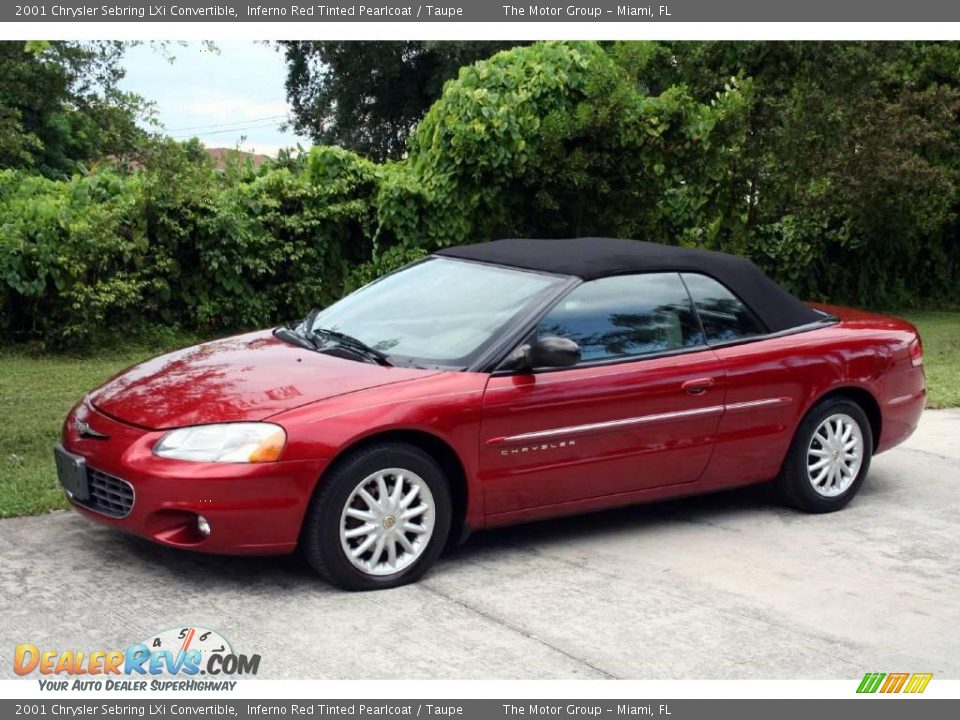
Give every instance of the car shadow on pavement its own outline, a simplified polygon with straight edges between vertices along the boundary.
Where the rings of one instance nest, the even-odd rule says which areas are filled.
[[[641,533],[679,523],[718,526],[728,517],[745,513],[783,513],[784,518],[795,512],[777,505],[768,487],[761,485],[735,489],[712,494],[632,506],[493,529],[474,533],[463,544],[449,547],[442,559],[444,563],[496,553],[522,552],[533,545],[542,547],[550,544],[626,532]],[[237,588],[249,593],[261,588],[266,592],[275,592],[279,589],[303,589],[306,584],[325,586],[298,555],[264,557],[210,555],[161,546],[145,539],[98,527],[93,542],[103,544],[102,552],[109,553],[114,563],[135,565],[152,575],[175,574],[181,586],[209,587],[213,577],[221,589]]]
[[[111,538],[111,542],[121,543],[124,553],[131,561],[173,572],[183,581],[195,581],[208,585],[213,577],[222,585],[234,583],[245,588],[265,583],[275,589],[281,586],[297,587],[304,581],[315,577],[309,568],[296,554],[278,556],[227,556],[188,551],[163,546],[136,536],[119,534]],[[113,531],[105,530],[113,535]]]
[[[715,526],[721,526],[725,518],[750,512],[791,514],[795,511],[779,506],[770,486],[764,485],[753,485],[719,492],[677,499],[632,505],[601,511],[562,517],[481,531],[471,536],[467,542],[448,551],[447,556],[451,558],[485,553],[492,549],[505,550],[532,545],[545,546],[555,543],[568,543],[579,538],[585,540],[599,536],[619,534],[630,531],[641,533],[665,526],[692,523]]]

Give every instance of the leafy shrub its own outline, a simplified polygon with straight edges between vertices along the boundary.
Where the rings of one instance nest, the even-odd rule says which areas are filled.
[[[64,183],[11,171],[1,171],[0,176],[0,270],[3,280],[3,314],[0,324],[5,334],[13,337],[42,336],[55,345],[81,342],[93,329],[133,321],[150,279],[144,264],[147,245],[143,219],[143,186],[137,178],[125,179],[112,173],[76,177]]]
[[[199,257],[195,273],[188,274],[197,323],[202,327],[219,328],[226,317],[229,326],[263,326],[282,318],[301,316],[314,306],[330,303],[342,294],[348,271],[371,257],[374,218],[370,198],[376,186],[377,169],[374,164],[339,148],[314,148],[293,167],[280,167],[223,188],[219,194],[215,211],[198,224],[194,244]]]
[[[10,339],[42,338],[52,347],[78,346],[117,331],[152,323],[206,333],[263,325],[304,314],[310,307],[332,301],[343,292],[349,270],[371,258],[374,215],[370,199],[377,185],[378,167],[354,154],[334,148],[317,148],[286,164],[261,170],[236,166],[223,175],[216,173],[199,145],[168,143],[157,148],[148,171],[125,176],[109,170],[60,182],[11,171],[0,172],[0,270],[3,280],[3,314],[0,329]]]
[[[616,235],[672,243],[705,244],[730,213],[721,180],[730,155],[735,155],[745,131],[739,120],[746,100],[744,88],[734,79],[708,102],[696,101],[681,85],[655,95],[643,91],[638,75],[652,56],[634,55],[622,65],[595,43],[542,43],[505,52],[461,70],[458,80],[451,81],[414,133],[408,160],[386,172],[377,202],[382,235],[407,247],[429,248],[505,236],[539,236]]]

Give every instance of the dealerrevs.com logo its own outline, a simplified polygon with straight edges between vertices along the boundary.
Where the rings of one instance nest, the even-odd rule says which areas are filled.
[[[121,691],[167,690],[190,691],[233,690],[237,681],[232,677],[257,675],[261,658],[259,654],[249,655],[235,653],[227,640],[215,631],[199,627],[181,627],[165,630],[123,650],[66,650],[42,649],[31,643],[22,643],[16,646],[14,654],[14,671],[22,677],[37,673],[41,690],[98,690]]]
[[[900,672],[896,673],[866,673],[857,689],[857,693],[877,693],[890,694],[899,693],[916,694],[923,693],[933,676],[933,673],[909,673]]]

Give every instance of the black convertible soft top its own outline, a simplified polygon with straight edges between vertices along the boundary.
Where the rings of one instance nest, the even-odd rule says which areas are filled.
[[[438,251],[437,255],[576,277],[587,280],[616,275],[650,272],[679,271],[700,273],[715,278],[737,295],[764,323],[770,332],[777,332],[823,320],[824,316],[802,302],[771,280],[753,263],[743,258],[725,253],[632,240],[605,238],[575,238],[571,239],[509,239],[445,248]]]

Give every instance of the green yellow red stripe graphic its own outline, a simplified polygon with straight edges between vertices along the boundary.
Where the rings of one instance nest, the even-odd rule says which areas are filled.
[[[916,694],[923,693],[932,678],[932,673],[912,673],[898,672],[889,674],[877,672],[878,673],[866,673],[857,689],[857,693],[864,693],[869,694],[878,692],[887,694],[896,693],[907,693]]]

